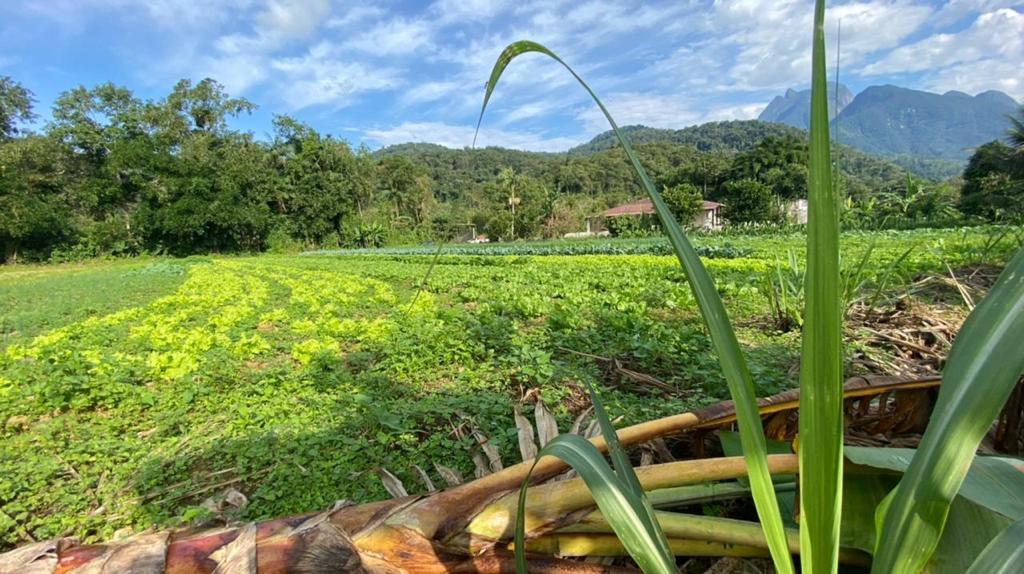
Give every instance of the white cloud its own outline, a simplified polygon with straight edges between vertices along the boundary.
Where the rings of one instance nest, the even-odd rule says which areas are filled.
[[[717,10],[708,24],[718,39],[706,43],[714,57],[703,61],[728,60],[730,52],[736,50],[732,66],[727,69],[725,81],[719,81],[719,88],[755,90],[760,89],[777,89],[803,84],[809,80],[813,7],[810,3],[794,0],[743,0],[716,4]],[[841,19],[842,60],[844,66],[861,63],[868,55],[894,47],[923,26],[933,11],[931,7],[907,0],[873,0],[865,2],[850,2],[834,6],[828,11],[825,25],[827,46],[834,47],[837,24]]]
[[[444,24],[475,22],[489,20],[508,10],[514,3],[507,0],[438,0],[430,6],[428,11],[439,23]]]
[[[349,6],[340,16],[333,17],[326,22],[325,27],[332,29],[344,29],[368,19],[381,18],[387,13],[379,6],[363,5]]]
[[[701,123],[714,121],[737,120],[745,120],[756,119],[761,112],[767,106],[767,102],[759,102],[712,108],[704,113],[700,121]]]
[[[1024,101],[1024,77],[1021,73],[1021,61],[987,59],[979,61],[951,66],[929,75],[923,86],[926,89],[942,93],[951,90],[957,90],[972,94],[994,89],[1003,91],[1019,101]]]
[[[224,84],[229,93],[238,95],[263,82],[270,76],[273,54],[294,43],[301,42],[312,37],[330,12],[329,0],[266,0],[261,9],[251,14],[251,29],[246,33],[233,33],[219,36],[212,40],[213,51],[207,54],[198,46],[180,52],[174,67],[184,70],[186,74],[212,77]],[[197,57],[193,52],[204,54]],[[157,0],[163,2],[177,0]]]
[[[503,123],[512,123],[538,117],[550,113],[554,110],[556,103],[551,101],[534,101],[528,103],[522,104],[503,114],[501,119]]]
[[[330,7],[327,0],[268,0],[265,8],[255,16],[256,28],[263,33],[277,35],[284,39],[303,39],[309,37],[319,26],[330,13]]]
[[[215,77],[235,96],[255,93],[266,109],[324,106],[318,116],[331,124],[396,125],[370,130],[383,141],[400,136],[461,146],[473,139],[464,126],[477,120],[484,84],[500,51],[512,41],[528,38],[553,48],[595,88],[621,123],[677,128],[705,121],[756,117],[764,102],[785,88],[806,86],[810,75],[812,0],[435,0],[430,4],[386,2],[356,4],[334,0],[51,0],[0,6],[5,31],[23,28],[10,14],[29,22],[45,20],[45,27],[86,45],[95,37],[110,38],[104,48],[125,58],[124,69],[143,78],[149,88],[162,89],[180,77]],[[837,0],[830,2],[826,27],[830,69],[834,63],[836,23],[842,20],[842,73],[853,85],[889,82],[920,89],[977,91],[996,88],[1023,97],[1024,28],[1019,0]],[[606,130],[606,123],[572,77],[557,64],[540,55],[528,55],[509,66],[491,100],[486,135],[499,144],[560,150],[576,142],[562,134],[591,135]],[[34,62],[28,38],[0,42],[0,50],[44,70],[52,62]],[[557,118],[559,129],[546,133],[512,128],[519,121],[532,126]],[[363,101],[358,120],[333,116],[335,110]]]
[[[399,101],[401,105],[406,106],[436,101],[446,97],[463,87],[460,83],[452,81],[431,81],[427,82],[417,83],[400,96]]]
[[[367,64],[342,58],[333,45],[322,41],[301,57],[277,58],[270,65],[285,76],[280,85],[281,96],[292,109],[299,109],[316,105],[330,105],[336,107],[343,107],[352,103],[361,93],[394,89],[402,84],[401,74],[394,68]]]
[[[368,129],[364,131],[367,140],[383,146],[408,142],[421,142],[434,143],[453,148],[463,148],[472,144],[475,128],[470,125],[455,125],[438,122],[406,122],[392,127]],[[498,146],[516,149],[524,149],[536,151],[563,151],[583,142],[581,139],[566,137],[551,137],[537,132],[511,131],[489,128],[482,128],[476,143],[477,147]]]
[[[266,80],[269,75],[268,65],[263,56],[240,53],[222,56],[201,58],[189,67],[196,77],[211,77],[223,84],[228,93],[234,95],[241,95],[254,86]]]
[[[431,46],[432,27],[426,22],[421,20],[407,20],[403,18],[395,18],[384,21],[346,42],[346,46],[360,51],[379,56],[386,56],[411,54],[423,51]]]
[[[930,22],[934,27],[944,27],[958,22],[974,13],[987,13],[1002,8],[1020,7],[1020,0],[949,0],[939,11]]]
[[[651,127],[668,128],[681,128],[694,123],[701,118],[701,113],[693,109],[690,104],[673,95],[667,95],[636,93],[613,93],[601,99],[610,113],[619,125],[630,125],[639,124]],[[588,106],[577,114],[577,118],[582,122],[588,133],[595,134],[609,129],[609,124],[597,106]]]
[[[930,70],[981,60],[1012,61],[1019,65],[1024,62],[1024,15],[1010,9],[1002,9],[978,17],[970,27],[960,32],[936,34],[915,43],[896,48],[881,60],[865,67],[862,72],[865,76]]]

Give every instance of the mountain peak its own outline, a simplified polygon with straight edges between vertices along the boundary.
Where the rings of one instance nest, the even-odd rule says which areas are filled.
[[[956,160],[965,159],[970,148],[1001,137],[1007,127],[1006,115],[1014,113],[1019,104],[1004,92],[992,90],[974,96],[955,90],[939,94],[888,84],[869,86],[854,97],[844,87],[840,86],[839,113],[835,117],[835,129],[840,140],[868,152],[881,155],[905,155]],[[789,89],[784,96],[775,97],[758,118],[805,129],[809,126],[810,90],[796,91]]]
[[[776,96],[758,117],[759,120],[786,124],[802,129],[807,129],[809,125],[811,91],[809,89],[798,91],[790,87],[782,97]],[[830,117],[834,117],[844,109],[853,99],[853,93],[844,85],[840,84],[838,98],[834,92],[833,84],[830,83],[828,89],[828,103],[830,110]],[[838,103],[838,111],[834,109]]]

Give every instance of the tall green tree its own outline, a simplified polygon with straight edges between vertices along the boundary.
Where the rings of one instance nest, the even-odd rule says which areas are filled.
[[[724,217],[731,223],[774,223],[780,220],[779,202],[769,186],[754,179],[746,178],[726,183],[723,189],[724,205]]]
[[[20,133],[19,124],[32,121],[36,117],[33,111],[34,98],[32,92],[8,76],[0,76],[0,142],[11,139]]]
[[[807,174],[808,148],[807,141],[791,136],[765,138],[752,149],[736,156],[730,170],[730,180],[753,179],[770,186],[777,196],[787,199],[807,198]]]
[[[1003,217],[1017,218],[1024,214],[1024,178],[1017,176],[1021,172],[1016,168],[1017,154],[1013,148],[999,141],[994,141],[978,147],[969,160],[963,174],[964,183],[961,189],[960,208],[965,213],[992,219]]]
[[[382,190],[382,199],[389,202],[393,208],[392,224],[399,224],[404,217],[417,225],[425,219],[427,209],[432,200],[432,181],[423,167],[404,156],[388,156],[379,163],[379,180]]]
[[[703,201],[701,190],[691,183],[681,183],[674,186],[663,188],[662,196],[666,204],[679,224],[685,227],[692,227],[696,217],[702,209]]]
[[[1007,132],[1007,137],[1010,143],[1014,148],[1020,162],[1024,163],[1024,104],[1017,111],[1017,115],[1008,117],[1011,125]]]
[[[53,247],[71,237],[73,233],[71,204],[63,173],[68,163],[66,153],[54,140],[37,136],[29,136],[0,145],[0,243],[3,247],[3,262],[17,262],[25,251],[37,258],[45,258]]]

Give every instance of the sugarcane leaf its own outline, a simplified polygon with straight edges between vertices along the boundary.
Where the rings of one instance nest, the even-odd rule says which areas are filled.
[[[938,548],[923,570],[930,574],[960,574],[966,571],[987,544],[1012,522],[1010,518],[970,498],[960,495],[955,498],[950,508],[949,524],[942,534]],[[862,466],[855,472],[848,472],[844,480],[841,543],[843,547],[855,548],[869,552],[873,551],[876,538],[876,525],[871,514],[865,510],[876,506],[898,482],[899,475],[891,471],[900,471],[901,456],[888,461],[883,460],[878,474],[870,474],[869,466]],[[973,478],[983,484],[988,478],[976,472],[976,463],[967,477],[969,482]],[[879,451],[880,455],[890,449],[858,449],[868,451]],[[884,459],[880,456],[875,460]]]
[[[614,427],[605,410],[599,395],[595,391],[592,385],[587,384],[586,387],[593,403],[594,414],[606,443],[613,462],[612,468],[616,476],[629,492],[632,498],[638,501],[643,518],[654,534],[654,541],[662,545],[660,551],[668,555],[672,555],[671,550],[658,522],[655,518],[653,506],[647,498],[625,450],[621,445]]]
[[[827,95],[824,38],[824,0],[816,0],[812,49],[810,140],[808,184],[807,262],[805,276],[802,351],[800,375],[799,462],[801,561],[803,571],[818,574],[835,573],[838,568],[843,470],[843,419],[842,288],[840,280],[838,198],[833,185]]]
[[[734,331],[714,283],[694,249],[673,216],[643,167],[629,142],[622,134],[612,116],[587,83],[564,61],[543,45],[529,41],[517,41],[505,48],[496,61],[486,86],[483,103],[477,125],[478,132],[489,100],[503,72],[514,58],[525,53],[539,53],[548,56],[563,66],[579,83],[592,98],[607,120],[631,164],[643,188],[651,200],[660,221],[671,243],[699,307],[717,355],[734,404],[757,513],[765,531],[773,561],[781,574],[793,573],[793,564],[787,545],[781,515],[768,468],[765,439],[758,410],[753,382]]]
[[[955,340],[943,373],[943,383],[927,429],[913,458],[899,484],[878,509],[879,530],[874,572],[915,572],[920,570],[934,551],[946,522],[950,504],[963,482],[978,446],[1024,371],[1024,354],[1019,351],[1024,336],[1024,249],[1010,261],[988,294],[968,317]]]
[[[1014,520],[1024,519],[1024,460],[993,456],[976,456],[970,463],[970,467],[958,492],[959,496],[964,498]],[[909,467],[916,451],[912,449],[897,448],[847,447],[844,453],[847,460],[859,465],[902,473]]]
[[[844,477],[843,490],[843,508],[840,538],[841,545],[859,549],[869,553],[874,551],[876,536],[876,527],[871,509],[875,508],[879,503],[898,482],[899,475],[883,472],[871,474],[859,473],[849,473]]]
[[[560,458],[576,470],[591,492],[595,502],[626,549],[645,573],[673,573],[677,571],[674,557],[657,521],[647,513],[642,500],[626,487],[608,465],[603,456],[592,443],[577,435],[567,434],[556,438],[541,450],[531,469],[530,474],[540,458],[548,455]],[[521,486],[516,520],[515,541],[515,553],[517,574],[526,574],[525,547],[525,529],[526,497],[530,475]]]
[[[1012,574],[1024,572],[1024,519],[1017,522],[1002,532],[987,545],[968,570],[966,574]]]

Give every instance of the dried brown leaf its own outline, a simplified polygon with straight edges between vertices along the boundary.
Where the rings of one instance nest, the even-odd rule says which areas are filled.
[[[407,496],[409,495],[400,479],[399,479],[392,473],[383,467],[379,467],[375,469],[380,477],[385,488],[390,495],[394,498],[399,498]]]
[[[593,411],[593,406],[587,408],[577,416],[573,423],[569,432],[571,434],[581,434],[581,430],[586,429],[583,425],[586,419],[590,416]]]
[[[437,489],[433,483],[429,476],[422,468],[415,464],[413,464],[412,467],[416,472],[421,480],[424,484],[428,492],[435,492]]]
[[[538,399],[535,404],[535,409],[534,413],[538,436],[538,440],[541,447],[542,448],[559,435],[557,422],[546,408],[542,400]]]
[[[464,480],[461,474],[456,470],[434,462],[434,465],[439,474],[448,486],[457,486],[462,484]]]
[[[514,409],[514,417],[517,430],[518,441],[521,455],[523,461],[530,460],[536,457],[538,450],[534,438],[534,432],[533,427],[527,418],[523,416],[518,405]]]
[[[253,574],[257,573],[256,538],[257,528],[255,523],[247,523],[239,532],[238,536],[230,543],[220,548],[211,554],[209,558],[216,561],[217,565],[212,574]]]
[[[472,434],[478,445],[486,456],[488,474],[499,471],[503,469],[503,465],[501,461],[500,454],[496,447],[488,439],[475,425],[471,425],[471,430]]]

